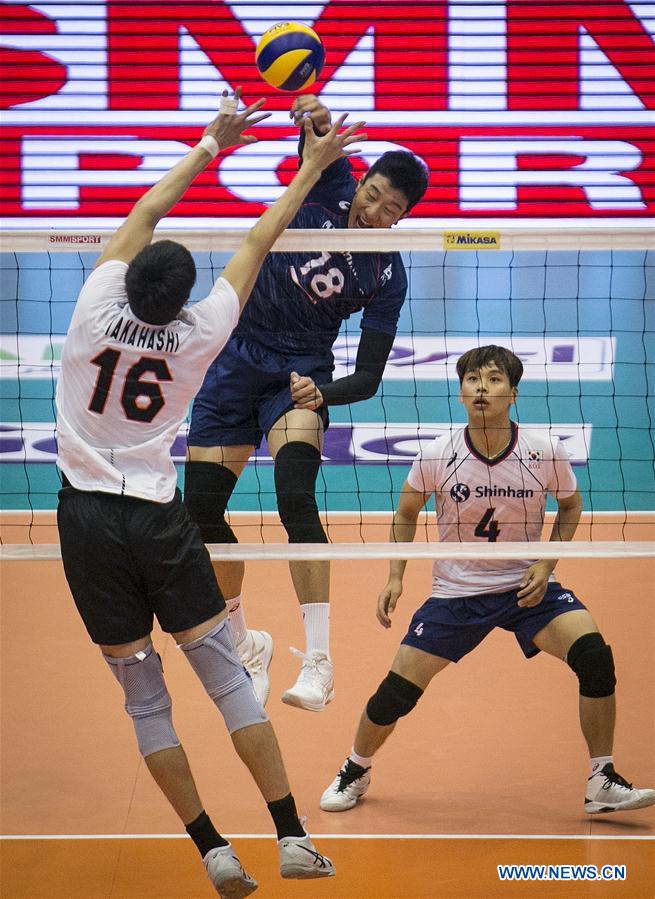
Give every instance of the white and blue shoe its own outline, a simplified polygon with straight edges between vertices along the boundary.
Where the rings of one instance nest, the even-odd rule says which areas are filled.
[[[203,859],[203,864],[212,883],[221,899],[242,899],[252,894],[258,887],[258,883],[246,873],[241,865],[230,844],[210,850]]]
[[[305,837],[285,837],[278,841],[278,845],[280,861],[280,875],[286,879],[314,879],[334,876],[336,872],[332,861],[318,852],[313,844],[309,835],[305,833]]]
[[[636,789],[615,771],[612,763],[607,763],[602,769],[589,778],[584,808],[587,814],[594,814],[637,809],[647,807],[655,804],[655,789]]]

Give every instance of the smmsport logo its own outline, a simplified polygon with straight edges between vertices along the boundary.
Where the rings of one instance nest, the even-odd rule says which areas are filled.
[[[470,489],[467,485],[458,483],[453,486],[450,491],[450,495],[454,502],[458,503],[466,501],[470,495]]]

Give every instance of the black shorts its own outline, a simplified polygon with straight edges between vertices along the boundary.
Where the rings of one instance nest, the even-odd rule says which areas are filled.
[[[65,574],[78,610],[94,643],[112,645],[128,643],[148,635],[152,629],[154,615],[165,632],[174,633],[194,627],[222,611],[225,606],[209,557],[196,524],[189,518],[178,489],[170,503],[158,503],[107,493],[81,491],[66,485],[59,493],[57,519]]]

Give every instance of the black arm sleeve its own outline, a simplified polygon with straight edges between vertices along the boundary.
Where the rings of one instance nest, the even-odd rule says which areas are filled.
[[[358,348],[355,369],[353,374],[324,385],[318,385],[324,400],[324,405],[340,405],[353,403],[373,397],[378,388],[393,344],[394,336],[377,330],[363,329]]]

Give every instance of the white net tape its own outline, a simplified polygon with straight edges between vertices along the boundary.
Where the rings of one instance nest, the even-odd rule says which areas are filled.
[[[582,229],[577,219],[562,219],[546,227],[541,220],[522,221],[519,227],[508,227],[506,221],[489,219],[471,221],[453,219],[442,228],[423,228],[399,227],[392,229],[323,229],[287,230],[275,244],[272,251],[292,252],[305,250],[344,252],[441,251],[447,248],[444,243],[452,234],[465,233],[496,232],[498,236],[497,250],[556,250],[565,251],[588,250],[637,250],[652,247],[655,221],[641,220],[638,227],[619,227],[615,222],[609,225],[585,221]],[[7,230],[2,234],[2,252],[48,252],[65,250],[100,251],[116,229],[99,228],[94,230],[82,229],[43,229]],[[181,242],[191,251],[235,251],[248,231],[241,229],[215,228],[211,231],[209,227],[202,230],[159,228],[152,239],[168,239]],[[470,244],[466,249],[477,250],[476,244]]]
[[[351,560],[368,561],[384,559],[444,559],[479,560],[488,558],[501,559],[514,559],[613,558],[617,559],[655,557],[655,541],[576,541],[568,543],[548,542],[508,542],[502,543],[434,543],[395,544],[391,543],[323,544],[208,544],[211,558],[216,561],[333,560]],[[42,545],[30,545],[8,544],[0,547],[0,561],[52,561],[62,558],[58,544]]]

